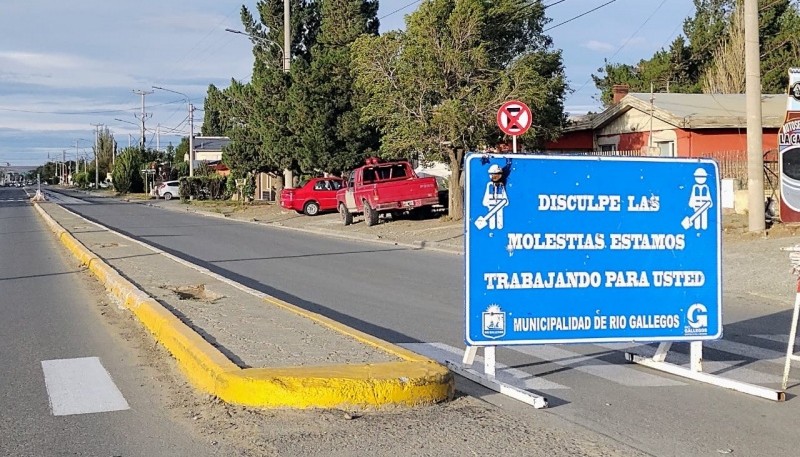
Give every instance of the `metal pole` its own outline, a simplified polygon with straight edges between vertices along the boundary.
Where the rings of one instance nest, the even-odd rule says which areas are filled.
[[[766,228],[765,213],[764,177],[763,158],[763,125],[762,118],[759,38],[758,0],[745,0],[744,5],[746,88],[748,183],[748,228],[750,232],[762,231]]]
[[[193,115],[194,109],[193,104],[189,103],[189,119],[190,125],[189,148],[189,177],[193,177],[194,175],[193,169],[194,159],[193,124]]]
[[[283,49],[284,65],[284,71],[288,72],[290,68],[291,50],[291,42],[290,19],[290,0],[284,0],[284,45]]]
[[[99,190],[99,127],[105,124],[90,124],[95,126],[95,190]]]

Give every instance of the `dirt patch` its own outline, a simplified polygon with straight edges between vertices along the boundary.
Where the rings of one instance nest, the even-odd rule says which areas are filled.
[[[226,297],[224,295],[216,293],[206,288],[205,284],[197,284],[199,285],[179,286],[166,286],[168,285],[161,286],[162,289],[169,290],[175,293],[180,300],[193,300],[202,301],[210,303],[214,303],[219,300]]]

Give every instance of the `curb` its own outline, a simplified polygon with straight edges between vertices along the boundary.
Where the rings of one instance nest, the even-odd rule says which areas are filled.
[[[309,228],[288,226],[279,221],[252,221],[230,217],[222,214],[195,209],[186,208],[186,212],[208,217],[217,218],[226,220],[271,227],[280,229],[333,237],[342,239],[364,241],[372,243],[434,251],[463,256],[463,249],[451,247],[436,241],[424,241],[406,242],[394,241],[390,239],[382,239],[367,235],[346,233],[318,228]],[[165,207],[147,202],[130,202],[132,203],[141,204],[162,210],[183,213],[184,211]]]
[[[138,201],[130,200],[121,200],[129,203],[143,205],[162,210],[180,213],[190,212],[197,215],[225,220],[270,227],[281,229],[331,237],[348,240],[353,240],[364,241],[372,243],[433,251],[462,256],[464,255],[463,247],[454,247],[435,241],[424,241],[404,242],[375,238],[374,236],[339,232],[324,229],[296,227],[284,225],[281,221],[252,221],[230,217],[226,215],[188,207],[184,210],[170,208],[154,204],[147,200]]]
[[[401,361],[361,365],[341,365],[274,368],[240,368],[155,300],[137,288],[89,250],[47,214],[39,203],[33,204],[55,236],[76,257],[91,270],[104,286],[130,310],[151,333],[176,359],[181,370],[195,387],[228,403],[259,407],[316,408],[351,407],[361,408],[381,406],[430,404],[451,399],[454,392],[454,375],[445,367],[432,360],[272,297],[263,296],[264,300],[334,329],[347,336],[380,349],[401,359]]]

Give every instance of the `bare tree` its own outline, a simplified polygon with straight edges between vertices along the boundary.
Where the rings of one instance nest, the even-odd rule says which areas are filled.
[[[712,53],[713,59],[703,76],[703,93],[740,94],[745,92],[745,66],[744,51],[745,47],[743,1],[739,0],[732,14],[727,34]]]

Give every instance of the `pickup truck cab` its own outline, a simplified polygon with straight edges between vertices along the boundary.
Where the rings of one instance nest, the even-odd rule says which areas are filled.
[[[351,225],[354,215],[363,214],[366,224],[370,226],[377,224],[380,213],[401,213],[407,211],[418,213],[430,212],[433,206],[439,204],[438,187],[435,177],[418,177],[408,161],[382,162],[375,158],[370,158],[365,165],[351,171],[347,177],[346,185],[336,193],[336,197],[338,209],[345,225]]]
[[[331,211],[337,209],[336,193],[343,185],[343,179],[335,177],[328,177],[324,178],[313,178],[306,181],[297,188],[291,189],[282,189],[280,196],[280,201],[281,207],[311,216],[316,215],[322,211]]]

